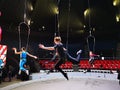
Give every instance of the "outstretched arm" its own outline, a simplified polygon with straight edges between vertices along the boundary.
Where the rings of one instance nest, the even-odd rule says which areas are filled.
[[[27,55],[36,59],[37,59],[37,56],[35,56],[27,52]]]
[[[94,54],[89,55],[91,56],[95,57],[93,56],[98,56],[99,57],[101,55]]]
[[[39,48],[47,50],[55,50],[54,47],[46,47],[42,44],[39,44]]]
[[[17,49],[15,48],[11,48],[13,49],[15,54],[21,54],[21,52],[17,52]]]

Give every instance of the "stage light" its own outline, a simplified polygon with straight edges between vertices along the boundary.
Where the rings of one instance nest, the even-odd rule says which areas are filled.
[[[42,26],[42,30],[45,30],[45,26]]]
[[[84,28],[86,28],[86,25],[83,25]]]
[[[120,4],[120,0],[114,0],[113,2],[113,6],[119,6]]]
[[[58,7],[55,7],[54,9],[54,13],[57,14],[59,14],[59,10]]]
[[[83,30],[78,30],[77,33],[82,34],[86,31]]]
[[[30,6],[30,10],[33,11],[33,6]]]
[[[106,58],[102,57],[100,58],[103,60]]]
[[[93,28],[93,31],[95,31],[95,28]]]
[[[85,17],[90,14],[90,9],[86,9],[84,12],[84,15]]]
[[[113,1],[113,6],[116,6],[117,5],[116,1]]]
[[[33,7],[31,3],[28,3],[28,9],[31,11],[33,11]]]
[[[120,15],[116,15],[116,22],[119,22],[120,20]]]

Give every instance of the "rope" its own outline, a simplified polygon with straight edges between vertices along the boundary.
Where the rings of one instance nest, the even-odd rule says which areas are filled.
[[[23,24],[27,26],[28,30],[27,28],[28,32],[27,37],[26,45],[25,49],[26,47],[26,51],[27,51],[29,40],[30,33],[30,29],[29,25],[25,22],[26,18],[26,8],[27,0],[25,0],[24,3],[24,22],[19,23],[18,29],[19,35],[19,50],[20,50],[22,45],[21,40],[21,27]]]
[[[24,23],[26,19],[26,8],[27,0],[25,0],[24,3]]]
[[[59,13],[55,15],[55,33],[54,33],[54,36],[60,36],[60,30],[59,30]],[[58,12],[59,12],[59,3],[60,3],[60,0],[57,0]],[[56,28],[56,25],[57,25],[57,28]],[[58,23],[56,24],[56,23]],[[56,29],[57,29],[57,30]]]
[[[89,30],[91,27],[91,14],[89,12]],[[88,0],[88,8],[90,9],[91,8],[90,5],[90,1]]]
[[[68,15],[67,28],[67,34],[66,47],[67,51],[68,49],[69,37],[69,28],[70,16],[70,12],[71,2],[70,4],[71,0],[69,0],[68,7]]]
[[[18,26],[19,38],[19,51],[21,48],[21,37],[20,32],[21,34],[20,29],[20,25]]]
[[[69,37],[69,28],[70,16],[70,12],[71,2],[70,4],[71,0],[69,0],[68,7],[68,15],[67,28],[67,34],[66,47],[67,51],[68,49],[68,43],[69,39],[68,41]],[[55,18],[55,31],[54,36],[58,36],[56,35],[60,36],[60,32],[58,22],[59,24],[59,13],[56,15],[57,16],[57,20],[56,19],[56,16]],[[59,10],[59,6],[60,0],[57,0],[58,12]],[[56,26],[57,25],[57,29],[56,31]],[[56,23],[56,21],[57,21],[57,24]]]
[[[93,51],[94,53],[95,49],[95,37],[91,35],[90,34],[87,38],[88,51]]]
[[[89,36],[87,38],[88,51],[93,51],[94,53],[95,49],[95,38],[92,34],[91,25],[91,14],[89,12],[89,23],[88,21],[89,29]],[[88,0],[88,8],[90,9],[91,8],[90,5],[90,1]]]
[[[18,27],[19,35],[19,50],[20,50],[22,45],[21,40],[21,28],[20,28],[22,24],[26,25],[28,28],[28,32],[27,36],[26,47],[25,46],[27,52],[27,50],[29,42],[30,30],[30,29],[29,25],[24,22],[21,22]]]

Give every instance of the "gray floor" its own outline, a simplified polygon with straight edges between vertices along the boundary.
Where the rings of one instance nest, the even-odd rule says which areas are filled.
[[[29,81],[17,83],[13,85],[8,86],[0,89],[1,90],[120,90],[120,86],[117,79],[116,78],[116,74],[102,74],[92,73],[88,73],[72,72],[68,73],[69,79],[70,80],[66,80],[61,74],[61,73],[57,72],[59,73],[52,73],[48,74],[44,73],[39,73],[38,75],[38,73],[31,75],[35,78],[34,79]],[[83,78],[82,76],[83,74]]]

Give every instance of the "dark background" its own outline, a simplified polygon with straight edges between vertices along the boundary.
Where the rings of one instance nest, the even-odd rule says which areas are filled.
[[[8,46],[8,54],[12,52],[11,47],[15,47],[19,48],[19,38],[18,27],[20,23],[29,19],[31,20],[31,22],[29,26],[30,28],[30,36],[29,40],[28,51],[40,57],[41,58],[48,58],[52,56],[51,52],[39,49],[37,44],[42,43],[46,45],[46,46],[53,45],[53,39],[56,32],[62,37],[62,42],[63,42],[65,46],[73,56],[75,56],[77,50],[81,49],[83,50],[82,57],[83,58],[88,58],[88,47],[87,38],[89,35],[89,31],[92,31],[92,36],[96,37],[95,38],[95,45],[94,49],[95,53],[102,55],[100,56],[111,57],[118,57],[119,59],[120,53],[120,22],[116,20],[116,15],[120,15],[120,1],[118,2],[118,6],[113,6],[113,4],[114,0],[26,0],[26,4],[25,5],[25,0],[0,0],[0,11],[2,12],[2,16],[0,18],[0,25],[3,29],[2,38],[1,44],[4,44]],[[22,29],[21,30],[21,34],[22,46],[26,46],[27,38],[27,33],[26,26],[22,25],[21,24]],[[54,10],[57,5],[59,10],[59,14],[55,14]],[[84,13],[86,9],[88,9],[89,7],[91,11],[85,16]],[[33,6],[33,10],[30,10],[29,6]],[[24,20],[24,13],[26,13],[26,17]],[[59,29],[57,26],[59,22]]]

